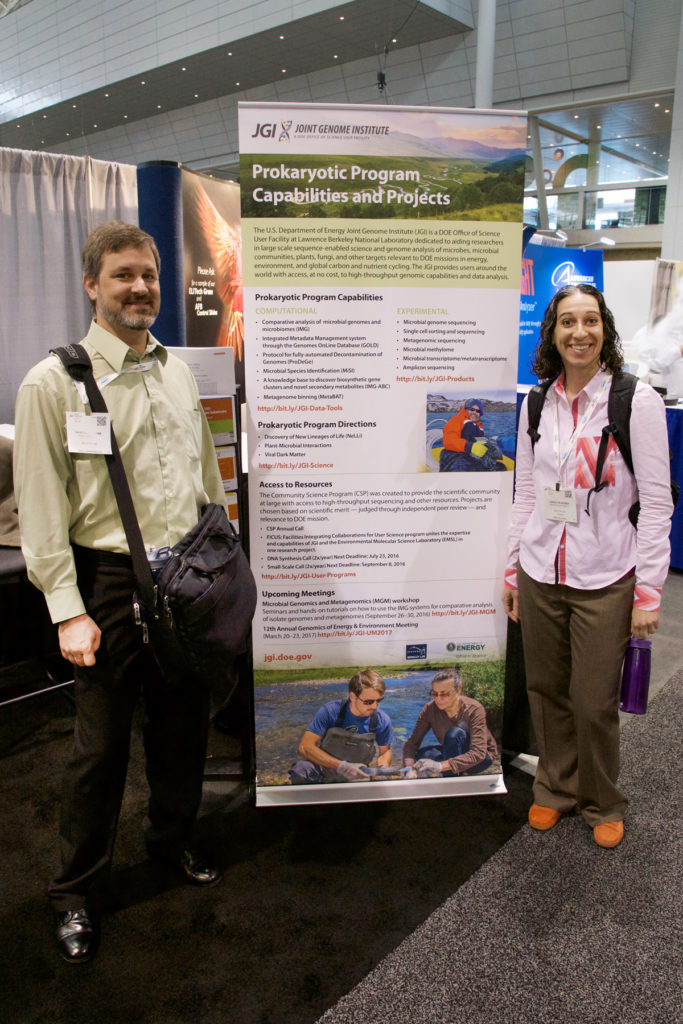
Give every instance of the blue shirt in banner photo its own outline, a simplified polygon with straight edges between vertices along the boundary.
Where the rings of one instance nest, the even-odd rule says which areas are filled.
[[[327,730],[336,726],[342,703],[342,700],[335,700],[327,703],[321,707],[308,727],[309,731],[319,736],[324,736]],[[391,720],[383,710],[377,707],[377,726],[375,734],[375,741],[379,747],[390,745],[393,740],[393,732]],[[359,717],[352,714],[348,705],[341,727],[353,733],[369,733],[372,715]]]

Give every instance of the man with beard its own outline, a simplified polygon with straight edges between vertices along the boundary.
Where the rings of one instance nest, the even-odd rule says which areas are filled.
[[[52,620],[57,623],[61,654],[74,665],[76,714],[73,750],[65,771],[60,831],[60,867],[48,890],[56,915],[59,953],[69,962],[84,962],[92,957],[100,935],[92,900],[109,876],[128,763],[133,711],[141,694],[144,700],[143,738],[150,797],[143,829],[148,853],[197,885],[217,885],[222,876],[190,843],[201,795],[209,716],[209,695],[201,687],[169,688],[133,620],[132,602],[135,580],[126,539],[104,456],[109,431],[100,416],[90,415],[83,387],[75,384],[56,356],[50,356],[30,370],[20,388],[16,408],[15,481],[23,549],[30,578],[44,594]],[[83,250],[83,282],[95,316],[83,344],[108,407],[147,550],[172,546],[196,524],[205,503],[225,501],[212,440],[190,370],[148,333],[160,308],[159,255],[154,239],[136,226],[110,221],[93,230]]]

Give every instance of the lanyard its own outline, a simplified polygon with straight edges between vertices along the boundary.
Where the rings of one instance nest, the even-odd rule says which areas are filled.
[[[568,458],[576,446],[579,437],[594,411],[599,401],[610,382],[610,377],[606,375],[601,387],[596,392],[583,415],[579,421],[562,452],[560,451],[559,430],[559,403],[556,395],[554,411],[554,434],[553,443],[555,459],[558,468],[557,483],[556,488],[559,490],[562,470]]]

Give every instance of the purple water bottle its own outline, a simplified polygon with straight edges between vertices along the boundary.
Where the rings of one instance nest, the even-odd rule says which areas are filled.
[[[626,652],[623,668],[620,704],[620,711],[636,714],[645,714],[647,707],[651,660],[651,641],[647,639],[639,639],[632,637]]]

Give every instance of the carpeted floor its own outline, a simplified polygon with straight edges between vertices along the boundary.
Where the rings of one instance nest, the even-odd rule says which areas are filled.
[[[112,889],[106,902],[100,953],[91,964],[75,966],[62,962],[53,945],[52,922],[44,894],[54,861],[61,763],[70,741],[71,713],[65,696],[50,694],[0,712],[1,836],[0,985],[2,1019],[10,1024],[254,1024],[311,1024],[418,927],[523,825],[532,779],[513,770],[506,775],[509,796],[443,799],[305,808],[253,809],[233,787],[209,783],[201,828],[205,844],[225,870],[225,884],[204,893],[158,873],[145,859],[140,830],[146,795],[137,738],[120,827]],[[213,748],[222,748],[223,738],[213,734]]]
[[[615,850],[599,850],[581,817],[565,818],[547,835],[525,827],[351,993],[321,1017],[320,1024],[488,1024],[678,1024],[683,1018],[683,834],[680,754],[683,729],[683,672],[677,673],[654,700],[646,716],[630,719],[622,731],[622,781],[631,801],[624,843]]]
[[[244,785],[208,780],[201,829],[206,845],[226,872],[223,886],[203,893],[159,874],[144,858],[140,829],[146,793],[137,734],[121,822],[112,888],[106,900],[101,949],[94,963],[74,967],[61,961],[53,945],[52,923],[44,892],[54,864],[61,766],[70,742],[72,719],[68,698],[58,692],[0,709],[0,1015],[7,1024],[313,1024],[525,1024],[677,1024],[683,1020],[681,905],[682,850],[680,753],[683,711],[680,630],[683,607],[683,577],[670,575],[650,692],[659,691],[645,717],[624,720],[622,780],[631,798],[626,838],[616,851],[600,851],[580,818],[564,819],[549,835],[538,835],[525,825],[532,781],[530,775],[506,769],[507,796],[256,810],[246,804]],[[219,757],[235,758],[240,743],[212,732],[211,751]]]

